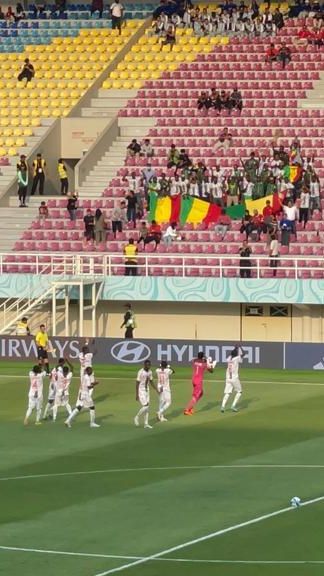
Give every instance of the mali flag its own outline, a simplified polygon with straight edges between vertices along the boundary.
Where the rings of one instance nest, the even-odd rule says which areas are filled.
[[[280,212],[282,207],[282,202],[285,195],[282,193],[275,193],[256,200],[245,200],[245,206],[248,211],[252,215],[254,210],[257,210],[259,214],[262,214],[263,210],[265,207],[267,201],[270,201],[270,204],[273,209],[274,213]]]
[[[180,195],[169,197],[159,198],[156,193],[150,193],[150,206],[149,221],[155,220],[159,223],[169,222],[192,223],[198,224],[203,222],[206,224],[217,221],[221,213],[221,207],[196,197],[183,197]]]

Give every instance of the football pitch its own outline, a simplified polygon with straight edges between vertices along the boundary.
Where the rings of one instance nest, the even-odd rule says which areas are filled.
[[[182,410],[191,396],[190,368],[178,368],[173,378],[173,402],[164,424],[156,421],[157,395],[151,391],[150,430],[134,427],[133,419],[139,407],[135,401],[135,379],[138,366],[125,367],[95,366],[96,377],[100,380],[95,395],[98,429],[90,429],[88,411],[77,416],[70,430],[64,427],[65,411],[60,408],[57,422],[47,421],[41,426],[22,426],[27,404],[29,363],[0,362],[0,444],[0,573],[9,576],[103,576],[110,574],[137,576],[303,576],[318,576],[324,573],[323,523],[324,517],[324,372],[298,372],[242,368],[241,373],[243,392],[239,412],[220,414],[220,405],[224,383],[224,366],[206,377],[205,393],[193,417],[185,417]],[[290,508],[290,498],[298,495],[305,505],[297,509]],[[73,405],[78,391],[78,378],[74,377],[70,398]]]

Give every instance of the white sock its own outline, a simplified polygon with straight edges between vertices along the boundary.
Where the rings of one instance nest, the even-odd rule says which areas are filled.
[[[147,406],[145,406],[141,407],[141,408],[136,415],[136,418],[138,418],[142,415],[146,413],[145,412],[149,409],[148,408]]]
[[[79,412],[79,411],[76,407],[71,413],[68,418],[67,421],[67,422],[71,422],[74,417],[75,419],[75,417]]]
[[[90,424],[96,423],[95,422],[95,411],[94,409],[90,409]]]
[[[46,406],[43,416],[44,420],[46,418],[49,411],[52,407],[52,404],[48,403],[47,402]]]
[[[170,407],[171,403],[170,401],[165,401],[163,405],[162,410],[161,412],[163,413]]]
[[[30,408],[28,408],[25,416],[25,419],[29,419],[29,417],[30,417],[32,413],[32,409]]]
[[[69,415],[69,417],[72,413],[72,409],[69,403],[66,404],[66,409]]]
[[[224,395],[222,403],[221,408],[225,408],[227,402],[230,396],[230,394],[226,393],[228,394],[224,394]]]
[[[36,422],[39,422],[41,418],[41,408],[39,409],[37,409],[36,414]]]
[[[148,423],[149,417],[148,406],[147,409],[144,415],[144,426],[148,425]]]
[[[234,399],[232,406],[232,408],[234,408],[238,402],[240,398],[242,393],[241,392],[237,392]]]
[[[57,421],[56,420],[57,415],[58,407],[54,405],[53,408],[53,421]]]

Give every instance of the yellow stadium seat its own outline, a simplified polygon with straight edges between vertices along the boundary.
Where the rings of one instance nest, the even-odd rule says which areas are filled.
[[[151,73],[151,78],[154,79],[158,79],[161,75],[162,74],[158,71],[156,70]]]
[[[2,133],[4,137],[11,137],[13,135],[13,131],[11,127],[7,127],[9,128],[5,128]]]
[[[138,89],[142,87],[143,83],[143,82],[139,80],[135,80],[133,86],[134,84],[134,88]]]
[[[2,157],[6,156],[6,150],[2,145],[0,148],[0,157]]]
[[[11,126],[13,127],[17,127],[21,125],[21,119],[19,118],[12,118],[11,121]]]
[[[10,122],[8,117],[4,117],[2,118],[1,119],[1,125],[4,127],[9,126]]]
[[[7,150],[8,156],[13,157],[18,155],[17,149],[13,147],[11,147]]]
[[[105,89],[110,89],[112,86],[112,80],[108,79],[104,81],[102,87]]]
[[[140,75],[139,71],[133,71],[135,72],[131,72],[130,77],[133,80],[137,80],[140,76]]]
[[[22,129],[23,135],[23,136],[28,137],[32,136],[33,134],[33,132],[31,128],[29,127],[27,127]]]
[[[15,145],[15,139],[12,137],[7,137],[5,140],[5,145],[6,147],[10,147]]]
[[[20,114],[21,117],[24,118],[28,118],[30,117],[30,113],[29,109],[25,108],[27,109],[21,109]]]
[[[15,140],[15,144],[14,145],[19,148],[23,147],[24,145],[25,147],[25,139],[21,137],[20,138],[16,138]]]
[[[119,89],[123,86],[122,85],[121,81],[117,80],[113,80],[112,88],[113,87],[115,89]]]

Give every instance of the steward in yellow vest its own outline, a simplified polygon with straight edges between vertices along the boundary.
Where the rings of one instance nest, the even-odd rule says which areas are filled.
[[[136,276],[137,274],[137,256],[138,252],[137,248],[134,243],[134,239],[132,237],[124,248],[125,264],[125,275],[128,276]]]

